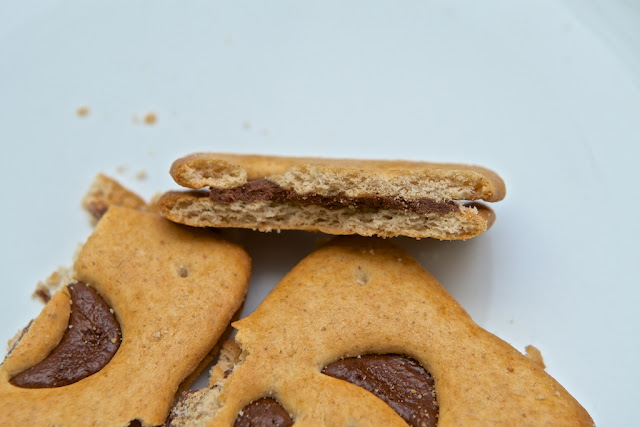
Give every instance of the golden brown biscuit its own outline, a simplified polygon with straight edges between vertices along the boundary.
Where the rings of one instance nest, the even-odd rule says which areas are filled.
[[[232,372],[227,371],[212,387],[184,395],[173,410],[170,420],[173,425],[205,425],[216,426],[247,425],[258,411],[281,425],[311,426],[430,425],[448,426],[453,425],[593,425],[590,416],[570,394],[540,367],[503,341],[479,327],[437,281],[404,251],[378,239],[341,238],[318,250],[298,264],[276,287],[254,313],[232,325],[237,329],[236,340],[241,349]]]
[[[227,329],[232,316],[239,310],[247,290],[251,267],[249,257],[241,248],[220,239],[213,233],[176,225],[153,213],[111,206],[83,247],[74,265],[74,282],[54,294],[52,298],[0,367],[0,425],[67,425],[124,426],[137,419],[142,425],[158,425],[164,422],[177,392],[193,372],[203,368],[201,364]]]
[[[210,192],[168,192],[158,202],[161,213],[173,221],[199,227],[237,227],[257,229],[263,231],[290,229],[325,232],[331,234],[377,235],[387,237],[402,235],[419,238],[430,237],[446,240],[465,239],[478,235],[490,227],[494,217],[491,209],[478,203],[471,204],[466,202],[480,200],[494,202],[503,199],[506,191],[503,180],[492,171],[478,166],[401,161],[306,158],[208,153],[198,153],[176,160],[170,170],[177,184],[194,189],[210,186]]]

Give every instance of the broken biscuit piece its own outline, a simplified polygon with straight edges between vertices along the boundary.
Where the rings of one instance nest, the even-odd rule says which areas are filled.
[[[168,192],[158,202],[161,213],[172,221],[199,227],[233,227],[257,229],[261,231],[282,230],[318,231],[339,235],[357,234],[365,236],[377,235],[382,237],[405,236],[418,238],[429,237],[445,240],[455,240],[471,238],[487,230],[493,224],[494,216],[492,209],[476,201],[496,202],[504,198],[506,192],[504,182],[495,172],[476,166],[405,161],[305,158],[207,153],[198,153],[176,160],[169,171],[177,184],[197,191]]]
[[[147,206],[146,202],[139,196],[119,183],[115,180],[103,174],[97,174],[82,202],[83,208],[89,212],[94,220],[97,221],[104,215],[110,206],[118,206],[136,209],[145,209]]]
[[[233,317],[240,309],[247,290],[251,268],[249,256],[239,247],[221,239],[214,231],[189,228],[174,224],[155,213],[111,206],[99,222],[75,261],[71,281],[56,293],[14,346],[0,368],[0,425],[129,425],[132,421],[144,426],[163,424],[178,392],[183,390],[218,350]]]
[[[215,383],[204,389],[183,395],[172,410],[170,425],[267,425],[260,422],[278,421],[268,425],[381,426],[570,425],[594,425],[590,415],[566,390],[540,367],[505,342],[478,326],[438,282],[404,251],[381,239],[347,237],[337,239],[303,259],[273,290],[252,314],[234,323],[240,354],[223,360],[225,367],[218,370]],[[233,368],[228,367],[229,360],[236,360]]]

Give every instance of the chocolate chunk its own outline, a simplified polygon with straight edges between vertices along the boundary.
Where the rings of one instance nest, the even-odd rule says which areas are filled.
[[[322,372],[327,375],[343,380],[363,388],[383,400],[411,426],[436,426],[439,409],[436,397],[433,377],[416,360],[400,355],[386,354],[388,355],[367,355],[356,358],[348,358],[336,361],[328,365]]]
[[[27,388],[45,388],[65,386],[74,383],[99,371],[109,362],[119,348],[121,340],[120,326],[110,308],[95,290],[83,283],[78,283],[68,286],[72,301],[69,325],[60,342],[42,362],[14,376],[10,381],[15,386]]]
[[[410,200],[388,196],[368,196],[352,197],[344,195],[326,196],[315,193],[300,194],[292,190],[285,189],[267,179],[251,180],[239,187],[227,189],[210,188],[210,198],[217,203],[226,204],[238,201],[243,201],[248,203],[270,201],[280,203],[294,203],[302,205],[318,205],[330,209],[339,209],[349,207],[360,209],[385,209],[410,211],[421,214],[433,213],[444,214],[451,212],[459,212],[459,206],[454,202],[437,202],[431,199],[425,198]]]
[[[271,398],[262,398],[251,403],[243,408],[235,420],[234,427],[287,427],[293,425],[293,420],[277,401]]]

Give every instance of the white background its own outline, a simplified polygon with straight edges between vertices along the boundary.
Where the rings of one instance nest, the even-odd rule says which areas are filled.
[[[640,260],[638,222],[640,205],[636,181],[640,139],[640,3],[636,1],[475,1],[367,2],[339,1],[287,2],[180,2],[138,1],[83,2],[43,1],[0,2],[0,177],[2,184],[0,219],[0,340],[7,340],[42,308],[29,297],[36,283],[58,267],[68,265],[78,245],[92,230],[79,202],[96,172],[106,172],[146,197],[175,186],[167,173],[173,159],[195,151],[212,151],[480,163],[497,171],[507,183],[507,199],[493,206],[498,218],[490,232],[465,242],[395,239],[432,272],[479,324],[521,350],[530,343],[541,349],[550,373],[578,399],[600,425],[626,425],[637,421],[639,330],[637,266]],[[245,313],[249,313],[288,270],[313,249],[319,236],[298,232],[263,234],[245,231],[236,233],[254,259],[254,274]],[[152,110],[159,119],[154,126],[133,123]],[[76,108],[88,105],[90,116],[78,118]],[[146,171],[146,180],[135,178],[139,171]]]

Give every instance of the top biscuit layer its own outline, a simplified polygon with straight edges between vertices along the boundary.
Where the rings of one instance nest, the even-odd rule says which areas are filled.
[[[429,198],[438,201],[461,200],[483,200],[491,202],[502,200],[506,193],[504,182],[496,173],[483,167],[467,165],[405,161],[337,159],[227,154],[221,153],[197,153],[175,160],[169,173],[180,186],[196,189],[208,186],[223,189],[238,187],[250,180],[266,178],[284,188],[293,190],[300,194],[313,193],[328,196],[339,194],[354,197],[368,195],[400,197],[407,200]]]

